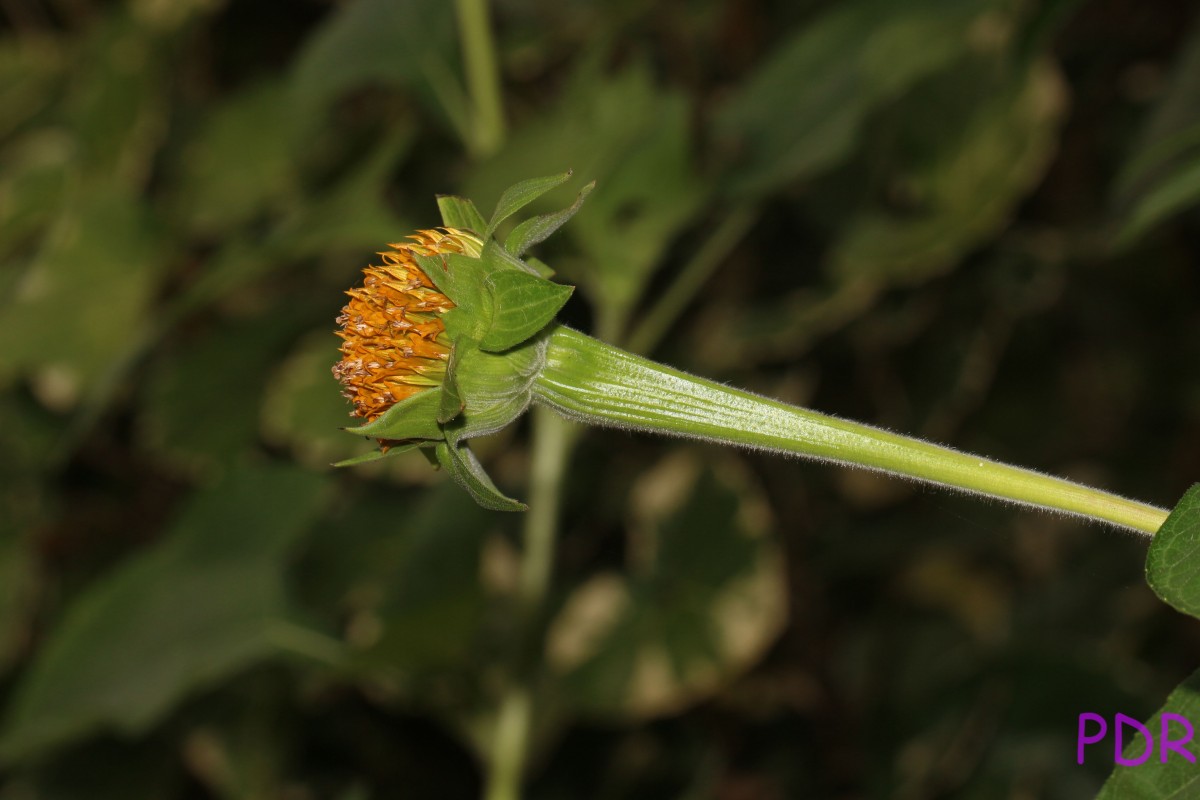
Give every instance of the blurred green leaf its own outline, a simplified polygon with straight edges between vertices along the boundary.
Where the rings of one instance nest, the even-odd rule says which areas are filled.
[[[893,211],[874,207],[851,218],[828,258],[829,268],[841,283],[863,278],[873,281],[916,283],[953,267],[971,249],[991,237],[1007,223],[1019,203],[1042,178],[1057,145],[1057,135],[1065,109],[1064,87],[1056,69],[1041,61],[1015,76],[989,80],[987,75],[997,67],[991,62],[964,65],[914,92],[904,104],[898,137],[903,147],[889,181],[905,194],[904,207]]]
[[[52,228],[45,248],[22,276],[0,319],[0,376],[0,383],[22,373],[31,376],[40,398],[50,407],[71,408],[147,331],[154,316],[151,303],[156,282],[164,266],[161,233],[147,209],[124,191],[98,188],[71,199]]]
[[[362,250],[375,253],[382,249],[384,243],[397,240],[413,227],[398,218],[386,195],[391,186],[394,172],[412,148],[415,132],[414,126],[396,124],[359,160],[347,167],[335,183],[312,196],[285,218],[271,235],[271,239],[293,259],[323,255],[336,251],[356,252]]]
[[[973,46],[968,30],[996,5],[992,0],[911,0],[902,4],[886,0],[854,0],[837,4],[822,19],[804,27],[769,54],[761,67],[723,107],[714,122],[718,134],[738,145],[743,155],[731,177],[732,190],[739,194],[761,194],[828,169],[854,152],[869,112],[897,98],[919,80],[949,65]]]
[[[73,50],[69,83],[62,105],[63,125],[76,138],[80,171],[89,179],[130,187],[141,187],[145,182],[166,128],[167,114],[165,55],[168,45],[134,20],[123,7],[114,7],[107,18],[88,28],[85,40]]]
[[[13,392],[0,392],[0,500],[0,675],[4,675],[17,657],[22,655],[32,633],[37,607],[37,592],[42,575],[38,560],[36,531],[47,522],[53,507],[53,491],[45,479],[55,442],[61,434],[61,423],[30,399]]]
[[[340,181],[314,197],[297,198],[287,214],[278,218],[273,228],[264,236],[239,232],[205,260],[203,271],[177,303],[176,311],[203,307],[275,272],[290,267],[295,269],[297,261],[340,252],[377,252],[383,243],[399,238],[396,233],[406,229],[386,203],[383,193],[395,164],[411,143],[411,129],[403,128],[386,137],[357,164],[348,169]]]
[[[65,59],[62,42],[50,36],[0,37],[0,140],[4,139],[58,98]]]
[[[1146,562],[1146,574],[1149,585],[1164,601],[1185,614],[1200,618],[1200,483],[1192,486],[1176,506],[1152,540]]]
[[[386,669],[423,671],[439,666],[459,669],[471,660],[487,606],[479,575],[484,533],[504,520],[475,503],[465,502],[460,488],[447,482],[429,491],[398,525],[380,531],[385,535],[357,555],[364,561],[357,574],[376,588],[365,595],[379,600],[364,611],[379,623],[377,636],[365,649],[363,658]],[[385,504],[378,501],[352,513],[360,524],[370,526],[395,516],[395,503]]]
[[[633,573],[627,577],[602,573],[573,591],[548,633],[547,655],[572,705],[591,714],[645,717],[674,712],[714,691],[721,683],[755,663],[784,625],[786,592],[779,550],[753,512],[756,500],[743,478],[730,479],[728,469],[717,472],[699,468],[695,460],[667,460],[653,474],[640,477],[638,490],[642,495],[642,518],[634,523]]]
[[[27,765],[16,773],[15,779],[0,784],[0,797],[4,800],[128,800],[134,797],[166,797],[184,781],[178,769],[179,755],[177,746],[163,738],[139,742],[97,741],[88,746],[66,751],[42,763]]]
[[[0,258],[7,258],[22,249],[33,249],[35,234],[39,234],[62,208],[72,173],[72,161],[75,155],[72,139],[60,131],[40,129],[16,141],[0,151]],[[11,295],[6,290],[20,276],[20,270],[8,269],[0,279],[0,298],[7,298]],[[0,309],[7,300],[0,299]]]
[[[1190,154],[1187,161],[1177,162],[1175,167],[1138,198],[1134,208],[1127,217],[1124,225],[1117,234],[1118,244],[1127,245],[1170,217],[1200,202],[1200,151]]]
[[[1161,763],[1158,748],[1163,746],[1159,738],[1164,714],[1172,714],[1189,721],[1189,729],[1200,716],[1200,672],[1195,672],[1173,691],[1162,708],[1145,724],[1155,738],[1149,745],[1142,736],[1135,735],[1123,753],[1125,759],[1131,761],[1141,757],[1147,746],[1151,748],[1150,757],[1137,766],[1117,766],[1095,800],[1161,800],[1165,798],[1185,798],[1195,796],[1200,790],[1200,770],[1179,753],[1168,750],[1163,753],[1168,759]],[[1190,742],[1182,746],[1194,755],[1194,743],[1177,720],[1171,724],[1171,735],[1174,742]],[[1197,495],[1195,487],[1188,496]]]
[[[166,460],[197,474],[210,473],[230,464],[256,444],[264,391],[268,380],[299,325],[294,309],[282,309],[244,321],[230,320],[172,351],[167,348],[148,373],[138,426],[144,443]]]
[[[0,524],[0,675],[6,674],[15,657],[21,654],[26,638],[29,634],[34,606],[33,602],[37,564],[34,550],[28,537],[19,529],[14,530],[15,524],[32,516],[27,512],[15,519],[11,518]],[[13,514],[16,510],[8,507],[15,501],[4,494],[0,494],[0,513]]]
[[[453,6],[441,0],[353,0],[338,7],[308,41],[294,63],[291,78],[293,96],[303,118],[308,118],[346,90],[372,83],[408,87],[436,99],[437,105],[461,133],[467,126],[467,100],[452,64],[453,40]]]
[[[204,236],[222,236],[285,200],[294,201],[298,178],[296,174],[296,126],[292,116],[286,87],[280,81],[264,80],[239,91],[209,113],[192,140],[185,145],[180,158],[179,175],[171,187],[188,230]]]
[[[260,411],[262,434],[272,444],[288,447],[299,461],[315,469],[325,469],[329,464],[361,454],[365,446],[340,429],[350,423],[350,404],[339,394],[337,382],[329,372],[338,359],[337,340],[326,327],[305,336],[270,375]]]
[[[1121,225],[1117,235],[1117,245],[1128,246],[1166,219],[1200,201],[1200,100],[1200,23],[1195,23],[1185,43],[1166,90],[1156,103],[1118,178],[1113,194]]]
[[[136,735],[159,721],[181,698],[273,654],[267,627],[285,613],[281,571],[288,550],[323,506],[325,479],[287,466],[242,469],[194,497],[161,542],[96,582],[76,598],[19,684],[7,710],[0,739],[0,757],[9,762],[29,757],[100,728],[109,727]]]

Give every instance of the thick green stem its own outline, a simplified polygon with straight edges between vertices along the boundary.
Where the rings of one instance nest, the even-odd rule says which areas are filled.
[[[1076,515],[1152,535],[1167,517],[1167,511],[1058,478],[761,397],[693,376],[634,355],[561,326],[551,335],[546,365],[535,386],[536,399],[570,418],[587,423],[669,434],[750,447],[872,469],[1043,509]]]
[[[474,110],[469,144],[476,159],[486,157],[496,152],[503,142],[505,130],[498,64],[487,0],[457,0],[457,14],[468,90]]]

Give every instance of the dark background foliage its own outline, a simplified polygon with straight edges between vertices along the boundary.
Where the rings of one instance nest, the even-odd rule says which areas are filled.
[[[564,313],[568,322],[691,371],[774,396],[1171,505],[1200,474],[1199,314],[1200,20],[1185,0],[681,0],[663,3],[506,0],[493,5],[508,128],[498,143],[482,136],[463,88],[453,5],[439,0],[128,0],[3,0],[0,20],[0,798],[359,798],[476,796],[511,618],[520,519],[478,509],[416,455],[337,473],[327,465],[369,447],[339,432],[347,410],[330,375],[341,294],[384,243],[437,223],[435,193],[465,193],[485,209],[515,180],[575,168],[573,187],[599,182],[582,213],[536,253],[580,289]],[[529,798],[1091,798],[1112,766],[1103,756],[1074,763],[1079,713],[1148,715],[1200,660],[1200,632],[1143,585],[1144,541],[1074,520],[1036,515],[862,473],[605,431],[587,431],[570,459]],[[524,424],[481,443],[480,454],[505,489],[523,497],[529,464]]]

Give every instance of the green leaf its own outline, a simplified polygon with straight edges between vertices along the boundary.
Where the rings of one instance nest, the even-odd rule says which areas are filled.
[[[525,511],[528,507],[523,503],[508,497],[499,491],[470,449],[466,444],[455,445],[443,442],[437,445],[436,453],[440,465],[448,471],[458,484],[466,490],[479,505],[490,510],[505,511]]]
[[[187,695],[275,653],[268,629],[286,613],[282,573],[288,550],[324,504],[324,478],[289,467],[259,467],[231,474],[221,483],[196,495],[161,542],[94,583],[76,598],[17,687],[0,736],[0,760],[23,759],[102,727],[111,727],[133,736],[144,732]]]
[[[505,241],[505,250],[517,257],[521,257],[528,248],[545,240],[577,213],[586,198],[595,187],[595,180],[584,186],[571,206],[558,212],[536,216],[526,220],[516,226]]]
[[[1170,605],[1188,615],[1200,618],[1200,484],[1195,484],[1186,492],[1152,540],[1147,556],[1146,566],[1147,582],[1156,594]]]
[[[378,439],[395,440],[422,439],[440,439],[442,433],[437,421],[437,416],[441,401],[441,388],[431,387],[396,403],[375,420],[357,427],[344,429],[349,433]]]
[[[545,193],[561,185],[571,178],[572,172],[568,171],[561,174],[525,180],[508,188],[501,196],[483,237],[485,241],[489,240],[500,223]]]
[[[479,235],[486,229],[486,222],[470,199],[448,195],[438,195],[437,200],[444,226],[467,230]]]
[[[1190,676],[1172,692],[1164,705],[1145,725],[1154,737],[1153,751],[1144,762],[1135,766],[1117,766],[1095,800],[1161,800],[1166,797],[1180,800],[1197,796],[1200,791],[1200,769],[1177,752],[1162,749],[1160,735],[1163,731],[1163,718],[1167,713],[1182,717],[1192,723],[1200,717],[1200,670]],[[1147,745],[1144,737],[1135,734],[1123,753],[1124,760],[1135,761],[1141,757]],[[1185,734],[1176,718],[1169,721],[1168,732],[1172,741],[1180,741]],[[1107,738],[1096,746],[1104,748],[1098,757],[1111,758],[1112,754]],[[1194,754],[1196,744],[1193,740],[1186,748]],[[1162,753],[1168,757],[1165,763],[1160,760]],[[1196,486],[1189,494],[1196,492]]]
[[[488,352],[502,352],[528,339],[551,322],[572,294],[574,287],[554,283],[545,279],[521,272],[506,271],[492,274],[487,281],[493,296],[495,310],[491,326],[479,345]]]

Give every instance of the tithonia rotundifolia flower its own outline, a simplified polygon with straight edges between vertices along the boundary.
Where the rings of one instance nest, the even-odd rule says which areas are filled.
[[[470,449],[468,440],[500,431],[536,403],[579,423],[674,435],[862,467],[1017,503],[1069,513],[1152,534],[1168,518],[1165,510],[1058,478],[759,396],[651,361],[561,325],[555,319],[573,289],[549,280],[549,268],[521,257],[575,214],[592,185],[585,186],[569,208],[521,220],[500,239],[498,227],[522,208],[571,177],[566,173],[523,181],[503,192],[490,219],[485,220],[469,199],[444,196],[438,200],[445,228],[421,231],[382,254],[383,264],[366,268],[363,286],[348,291],[351,298],[340,317],[343,356],[333,371],[364,423],[349,432],[380,441],[381,450],[341,462],[348,467],[420,447],[486,508],[517,511],[526,507],[497,488]]]
[[[442,383],[451,350],[442,316],[455,304],[435,286],[414,257],[453,254],[479,256],[482,243],[470,232],[449,228],[418,231],[404,242],[388,244],[390,250],[380,253],[383,264],[366,267],[362,285],[347,291],[351,299],[338,317],[342,359],[333,367],[333,374],[343,386],[342,394],[354,404],[350,415],[372,421],[397,402]]]

